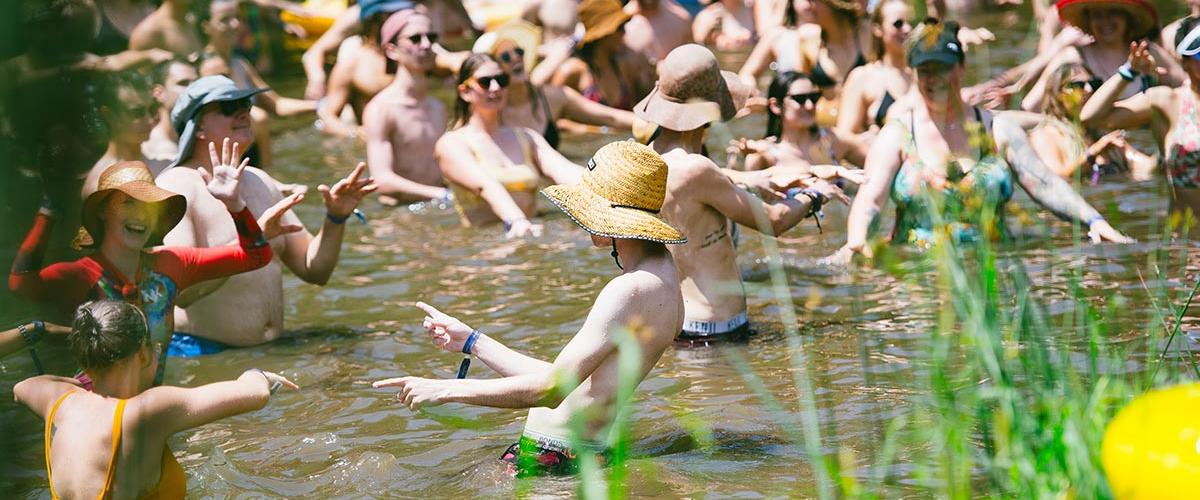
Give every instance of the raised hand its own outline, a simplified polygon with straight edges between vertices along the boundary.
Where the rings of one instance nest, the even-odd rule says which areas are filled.
[[[1149,43],[1144,40],[1139,42],[1131,42],[1128,62],[1134,71],[1142,74],[1164,76],[1168,73],[1167,69],[1159,66],[1149,47]]]
[[[258,223],[263,232],[265,238],[269,240],[275,237],[296,232],[302,230],[304,226],[297,224],[284,224],[281,217],[298,204],[304,200],[304,193],[295,193],[284,198],[266,210],[258,219]]]
[[[375,191],[378,187],[371,178],[360,179],[366,167],[365,162],[359,162],[349,176],[336,182],[332,187],[323,184],[317,187],[322,195],[327,213],[335,217],[342,218],[349,217],[365,195]]]
[[[1055,38],[1055,41],[1059,47],[1081,47],[1091,45],[1096,39],[1077,27],[1068,25],[1062,29]]]
[[[210,194],[219,201],[223,202],[231,213],[237,213],[246,207],[240,193],[240,179],[249,162],[249,157],[238,163],[240,153],[239,144],[225,137],[219,156],[215,144],[209,143],[210,160],[212,168],[211,173],[203,167],[199,167],[199,172]]]
[[[451,352],[461,352],[466,341],[473,329],[461,321],[440,311],[424,302],[417,302],[416,306],[425,312],[426,316],[423,320],[422,325],[426,330],[435,346]]]
[[[422,378],[418,377],[402,377],[382,380],[372,383],[374,388],[397,387],[401,389],[397,396],[400,401],[414,411],[422,407],[439,405],[447,401],[450,395],[447,385],[448,381]]]

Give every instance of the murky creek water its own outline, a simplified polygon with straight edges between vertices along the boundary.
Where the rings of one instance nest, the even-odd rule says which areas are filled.
[[[166,380],[186,386],[230,378],[253,366],[284,373],[303,387],[299,392],[279,392],[265,409],[178,434],[170,444],[189,476],[189,493],[196,497],[508,497],[518,488],[540,495],[570,496],[578,485],[574,478],[540,478],[523,485],[505,475],[495,459],[520,433],[526,412],[448,405],[413,413],[397,404],[392,391],[371,389],[369,381],[400,375],[452,378],[460,357],[435,349],[419,331],[421,313],[411,304],[421,299],[457,316],[518,350],[550,360],[578,327],[600,286],[618,272],[605,250],[592,248],[585,233],[544,202],[546,233],[537,239],[506,241],[498,228],[462,229],[451,207],[392,209],[371,200],[363,205],[369,224],[350,223],[338,270],[325,288],[304,284],[290,275],[285,279],[288,338],[269,345],[169,363]],[[795,418],[801,413],[792,360],[770,287],[759,236],[743,230],[739,252],[753,319],[760,333],[747,344],[668,350],[636,394],[631,419],[633,459],[628,490],[640,496],[777,496],[813,493],[813,479],[803,447],[790,441],[767,406],[750,390],[738,363],[744,363]],[[876,474],[870,467],[888,422],[910,411],[915,382],[926,375],[923,355],[938,306],[921,270],[903,281],[874,268],[842,273],[814,264],[844,243],[845,206],[827,208],[823,234],[808,220],[779,240],[791,295],[801,319],[805,352],[811,364],[826,451],[853,450],[862,474]],[[1074,313],[1068,278],[1080,271],[1087,296],[1098,305],[1122,295],[1129,306],[1110,322],[1111,342],[1138,342],[1153,312],[1138,274],[1153,279],[1148,257],[1163,248],[1162,231],[1167,205],[1164,181],[1134,184],[1118,179],[1086,190],[1087,198],[1113,216],[1115,226],[1141,241],[1127,246],[1077,246],[1069,226],[1052,221],[1047,235],[1036,225],[1021,230],[1031,234],[1003,255],[1023,263],[1055,324]],[[303,120],[276,123],[274,176],[314,186],[345,174],[364,154],[360,145],[324,138]],[[0,489],[9,497],[47,497],[40,419],[12,402],[2,402],[0,420],[6,423]],[[1010,32],[994,28],[1001,39],[990,49],[991,60],[1013,63],[1029,55],[1017,47],[1023,22]],[[731,134],[760,138],[763,120],[754,118],[712,130],[709,149],[720,152]],[[27,356],[16,355],[0,362],[0,394],[9,395],[13,384],[33,371]],[[563,152],[581,164],[596,148],[618,136],[565,138]],[[311,196],[297,212],[312,227],[323,216],[318,196]],[[897,476],[900,493],[912,478],[904,463],[908,450],[901,450],[889,472]],[[698,448],[688,436],[695,421],[712,430],[712,445]],[[1166,270],[1172,291],[1188,285],[1176,266]],[[1168,242],[1169,255],[1178,263],[1187,248]],[[471,377],[495,376],[481,363],[473,364]],[[279,84],[295,94],[302,82],[291,78]],[[1021,210],[1033,207],[1025,195],[1018,195]]]

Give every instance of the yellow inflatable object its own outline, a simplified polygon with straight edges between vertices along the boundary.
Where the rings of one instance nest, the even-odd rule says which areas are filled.
[[[302,38],[288,36],[284,44],[289,48],[303,50],[308,48],[323,34],[328,30],[339,16],[348,8],[346,0],[306,0],[300,7],[314,14],[310,16],[305,16],[286,11],[280,12],[280,18],[283,22],[299,26],[305,31],[306,36]]]
[[[1119,412],[1108,425],[1103,439],[1101,460],[1113,493],[1118,500],[1165,499],[1200,499],[1200,383],[1192,383],[1149,392],[1137,398]]]

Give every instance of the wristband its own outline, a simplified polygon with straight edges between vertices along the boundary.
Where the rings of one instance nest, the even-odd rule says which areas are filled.
[[[336,225],[342,225],[348,220],[351,215],[358,219],[361,223],[366,224],[366,219],[365,214],[359,209],[355,208],[350,215],[338,217],[329,212],[326,213],[327,220]]]
[[[472,330],[465,342],[461,351],[462,353],[470,355],[476,342],[481,334],[481,331],[477,330]]]
[[[507,233],[516,223],[524,221],[528,223],[528,219],[524,218],[520,218],[522,219],[517,219],[510,222],[506,220],[503,224],[504,231]]]
[[[1099,214],[1096,214],[1089,218],[1085,221],[1085,225],[1089,227],[1093,224],[1100,221],[1104,220],[1103,216]]]
[[[31,321],[32,328],[25,324],[18,325],[18,332],[26,344],[26,345],[31,347],[41,341],[45,333],[45,327],[43,322],[39,320]]]
[[[1131,64],[1127,61],[1126,63],[1117,68],[1117,73],[1121,78],[1127,82],[1131,82],[1141,73],[1139,73],[1133,69]]]

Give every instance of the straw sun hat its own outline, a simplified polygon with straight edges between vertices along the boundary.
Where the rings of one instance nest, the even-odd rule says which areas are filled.
[[[665,197],[668,167],[659,154],[650,148],[632,141],[617,141],[600,148],[588,163],[588,171],[584,173],[580,182],[573,185],[555,185],[542,190],[543,194],[577,224],[590,233],[604,237],[647,240],[667,244],[685,243],[687,238],[658,215]]]
[[[659,63],[657,84],[651,93],[634,107],[635,116],[668,129],[682,132],[696,129],[715,121],[732,119],[742,107],[753,90],[732,72],[721,71],[717,60],[710,50],[698,44],[687,44],[674,49]]]
[[[578,45],[583,46],[600,39],[615,32],[630,19],[630,15],[624,12],[622,5],[618,0],[583,0],[578,6],[578,13],[579,21],[585,26],[585,32]]]
[[[1058,0],[1056,4],[1060,19],[1065,23],[1073,25],[1086,32],[1090,31],[1087,21],[1086,11],[1091,8],[1113,8],[1122,10],[1129,15],[1130,20],[1129,33],[1135,38],[1142,38],[1159,27],[1159,20],[1157,11],[1153,4],[1146,0]]]
[[[506,46],[506,42],[520,48],[524,51],[524,61],[527,68],[532,68],[537,62],[538,48],[540,44],[542,33],[540,28],[530,23],[518,20],[504,24],[495,30],[485,33],[478,38],[472,48],[472,52],[486,54],[494,56],[498,55],[498,50]]]
[[[123,161],[110,166],[100,175],[97,191],[89,195],[84,202],[82,210],[82,219],[83,229],[75,240],[78,247],[91,247],[99,244],[104,239],[104,223],[100,218],[103,204],[113,192],[119,191],[141,202],[155,205],[158,220],[153,223],[148,246],[161,245],[163,237],[180,222],[186,211],[186,200],[184,196],[166,190],[155,185],[152,174],[144,163],[137,161]]]

